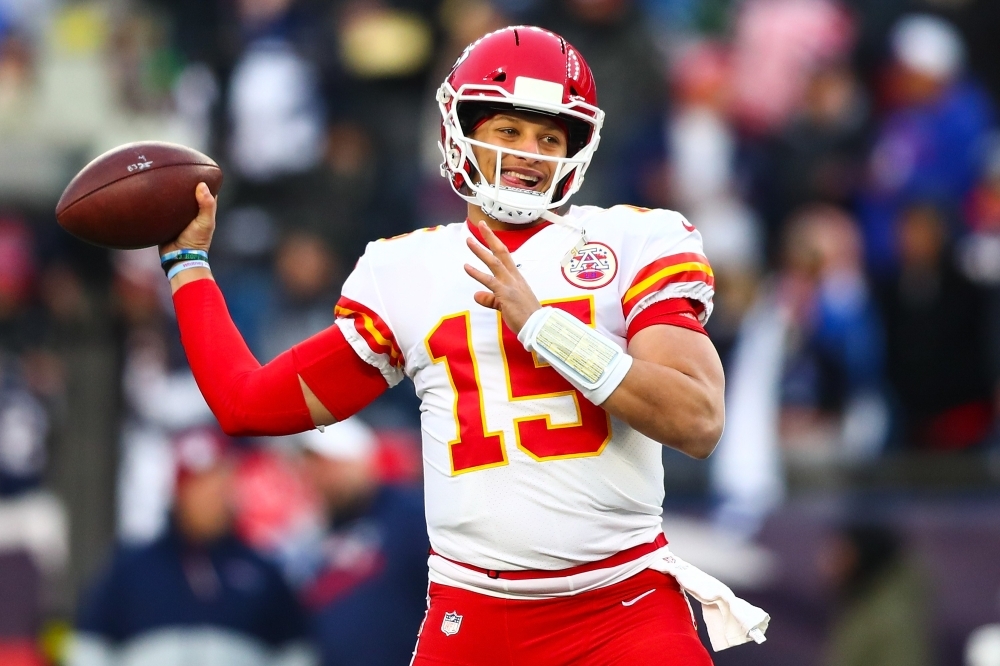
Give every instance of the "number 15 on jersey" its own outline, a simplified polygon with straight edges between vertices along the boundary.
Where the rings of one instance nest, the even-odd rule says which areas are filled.
[[[611,438],[610,416],[603,409],[590,403],[551,367],[524,349],[514,334],[503,322],[499,312],[497,316],[497,342],[503,362],[508,401],[536,401],[565,396],[573,398],[577,419],[572,423],[555,425],[540,402],[537,414],[513,419],[516,447],[538,462],[599,455]],[[472,343],[470,313],[466,311],[443,317],[424,340],[431,361],[443,364],[455,394],[453,413],[457,427],[457,437],[449,443],[452,475],[506,465],[508,461],[503,431],[489,432],[486,425],[484,400],[478,365]],[[594,300],[591,296],[542,303],[561,309],[593,327],[595,321]]]

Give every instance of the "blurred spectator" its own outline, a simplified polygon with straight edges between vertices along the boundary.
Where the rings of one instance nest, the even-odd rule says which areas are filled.
[[[313,573],[317,543],[327,526],[320,499],[302,472],[299,453],[294,437],[267,440],[272,446],[260,446],[248,455],[243,456],[237,469],[235,481],[235,530],[243,540],[278,563],[290,584],[296,588]]]
[[[884,342],[880,319],[864,273],[860,235],[854,220],[839,208],[815,204],[802,210],[790,220],[785,241],[784,267],[780,273],[762,284],[741,325],[727,373],[727,428],[712,461],[711,486],[719,502],[716,519],[723,528],[752,536],[786,493],[781,467],[783,458],[810,465],[869,460],[880,453],[888,435],[889,417],[884,395]]]
[[[236,60],[229,83],[228,109],[231,125],[229,144],[230,157],[240,175],[253,182],[268,182],[283,176],[304,173],[319,164],[322,155],[325,118],[321,75],[316,62],[308,57],[314,30],[314,18],[302,2],[294,0],[241,0],[236,3],[236,16],[243,39],[242,52]]]
[[[995,121],[993,107],[981,85],[964,76],[965,49],[960,36],[953,26],[942,19],[925,15],[911,15],[899,21],[891,36],[893,63],[887,79],[888,89],[882,92],[893,109],[880,124],[869,164],[869,183],[860,209],[865,231],[869,263],[875,271],[885,275],[897,260],[894,226],[907,204],[916,198],[935,202],[946,211],[958,211],[982,173],[986,138]]]
[[[763,216],[769,223],[769,249],[775,250],[780,239],[779,222],[786,220],[793,211],[810,202],[817,201],[840,206],[852,205],[862,183],[864,161],[868,145],[868,101],[859,81],[846,62],[832,62],[818,67],[809,77],[800,111],[796,113],[771,142],[763,178],[769,182],[765,186],[767,193],[761,202]]]
[[[306,451],[304,471],[324,503],[330,526],[318,549],[318,562],[314,576],[301,588],[300,595],[312,618],[313,632],[325,666],[389,666],[408,663],[414,649],[417,632],[426,610],[428,544],[422,500],[418,490],[380,483],[376,463],[376,441],[374,433],[356,417],[327,427],[325,432],[310,431],[299,436]]]
[[[888,376],[898,403],[906,443],[919,448],[943,450],[964,449],[981,441],[989,431],[993,419],[992,396],[986,335],[985,292],[957,270],[949,250],[947,221],[943,210],[931,204],[914,204],[902,210],[898,226],[899,268],[881,290],[886,330]]]
[[[354,1],[334,3],[331,16],[345,89],[337,97],[341,121],[348,120],[363,131],[368,149],[366,157],[376,185],[368,190],[363,223],[367,240],[394,235],[416,228],[415,203],[418,196],[420,147],[417,127],[425,97],[429,71],[433,64],[437,37],[432,25],[441,0],[383,0],[377,3]]]
[[[321,238],[311,233],[295,232],[287,236],[278,247],[274,263],[276,283],[271,305],[261,315],[260,357],[262,361],[269,360],[301,341],[333,324],[333,309],[339,295],[340,270],[339,259]]]
[[[668,120],[668,148],[671,164],[671,197],[679,208],[687,212],[697,205],[731,194],[737,139],[727,119],[730,74],[728,54],[722,45],[706,41],[689,45],[672,68],[672,93],[675,106]]]
[[[26,96],[30,88],[31,78],[33,74],[33,50],[29,42],[23,35],[15,34],[4,34],[4,26],[0,25],[0,114],[5,115],[15,112],[22,111]]]
[[[927,576],[905,555],[905,546],[900,537],[889,526],[872,524],[854,524],[843,527],[824,551],[821,569],[838,591],[840,602],[836,619],[828,641],[825,663],[831,666],[928,666],[934,662],[930,642],[929,597],[925,582]]]
[[[192,666],[225,664],[298,666],[313,663],[304,642],[305,627],[301,611],[277,568],[232,535],[232,481],[234,458],[233,443],[213,429],[188,432],[176,440],[176,498],[169,532],[147,546],[118,546],[108,569],[103,572],[81,604],[76,633],[67,662],[72,666],[136,665],[151,666]]]
[[[224,221],[231,205],[236,226],[249,219],[266,219],[266,234],[273,238],[289,230],[306,229],[319,234],[335,246],[347,245],[350,253],[360,253],[359,213],[372,205],[370,174],[373,159],[368,136],[354,119],[369,120],[353,107],[365,105],[366,97],[351,90],[338,47],[334,11],[342,6],[299,0],[208,0],[204,2],[182,0],[162,5],[174,16],[174,46],[189,60],[175,82],[174,95],[181,116],[197,135],[211,136],[216,149],[228,158],[231,178],[222,213]],[[239,254],[255,235],[240,227],[243,238],[234,245],[221,236],[220,249]],[[364,230],[364,241],[379,234]]]
[[[882,393],[884,386],[885,341],[880,318],[865,275],[861,239],[855,220],[838,208],[814,205],[802,211],[791,220],[785,242],[785,266],[778,285],[779,297],[791,315],[782,386],[782,437],[787,447],[816,454],[834,444],[839,450],[834,457],[865,459],[879,452],[887,434],[887,415]]]
[[[853,41],[854,28],[850,16],[839,3],[832,0],[751,0],[740,4],[736,18],[733,45],[733,78],[734,112],[741,125],[754,134],[768,134],[780,129],[801,105],[814,69],[820,63],[840,60],[846,55]]]

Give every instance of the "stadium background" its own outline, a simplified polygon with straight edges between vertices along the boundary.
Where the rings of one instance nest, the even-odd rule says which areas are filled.
[[[368,240],[463,218],[463,207],[438,174],[436,88],[465,43],[509,23],[535,23],[564,34],[590,61],[607,118],[600,149],[575,202],[675,208],[700,229],[719,284],[710,331],[727,365],[729,421],[721,448],[706,462],[665,451],[667,531],[676,549],[773,615],[767,644],[716,654],[717,664],[810,665],[861,636],[845,553],[887,552],[901,588],[881,610],[901,615],[911,634],[885,635],[887,643],[918,635],[932,647],[926,663],[962,664],[971,642],[996,665],[1000,649],[987,626],[1000,624],[1000,244],[1000,140],[995,109],[1000,100],[1000,4],[986,0],[508,0],[386,0],[378,3],[329,0],[0,0],[0,646],[29,642],[58,662],[79,596],[116,539],[141,543],[163,529],[173,479],[171,441],[182,431],[211,422],[180,354],[165,282],[152,252],[111,253],[76,242],[55,225],[53,206],[72,174],[103,150],[128,141],[154,138],[189,144],[215,157],[226,171],[212,264],[238,325],[262,362],[330,323],[340,284]],[[243,468],[241,528],[265,548],[281,549],[281,524],[309,503],[294,493],[294,442],[241,442],[260,451]],[[406,383],[362,414],[381,433],[380,468],[393,483],[418,481],[417,409]]]

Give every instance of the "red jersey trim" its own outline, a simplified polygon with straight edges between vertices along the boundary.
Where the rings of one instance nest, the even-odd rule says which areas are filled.
[[[639,271],[622,298],[623,314],[627,319],[635,305],[648,296],[671,284],[693,282],[702,282],[714,288],[714,274],[706,258],[698,253],[681,253],[655,260]]]
[[[664,324],[684,328],[708,335],[700,321],[698,315],[704,308],[702,303],[685,298],[674,298],[657,302],[639,312],[633,319],[628,328],[626,337],[629,342],[636,333],[650,326]]]
[[[388,355],[391,367],[399,367],[404,359],[401,351],[392,332],[379,315],[362,304],[342,296],[335,307],[334,312],[337,318],[352,318],[356,330],[374,353]]]
[[[653,542],[630,548],[604,559],[570,568],[550,571],[546,570],[503,571],[486,569],[453,560],[443,556],[431,549],[430,553],[464,568],[484,574],[493,579],[518,580],[544,579],[565,577],[596,570],[618,566],[638,559],[667,545],[668,541],[662,532]]]
[[[529,228],[500,231],[493,231],[504,244],[511,253],[518,249],[532,237],[546,227],[551,225],[551,222],[544,221]],[[466,224],[471,234],[482,244],[486,244],[477,225],[467,219]]]

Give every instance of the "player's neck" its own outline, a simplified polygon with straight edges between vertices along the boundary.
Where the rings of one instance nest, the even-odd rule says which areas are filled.
[[[477,225],[479,221],[485,221],[490,229],[494,231],[514,231],[531,229],[545,222],[541,219],[525,224],[517,224],[501,222],[485,214],[481,207],[469,203],[467,217],[473,226]]]

